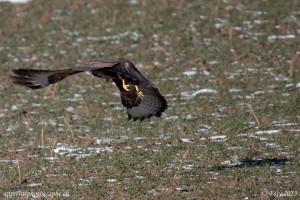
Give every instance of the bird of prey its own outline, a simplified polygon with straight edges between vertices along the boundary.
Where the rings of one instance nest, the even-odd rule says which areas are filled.
[[[78,66],[69,69],[59,70],[47,70],[25,69],[13,69],[13,74],[11,77],[13,83],[33,89],[43,88],[56,83],[71,75],[83,72],[89,72],[94,76],[101,78],[111,79],[116,84],[120,91],[122,104],[127,108],[128,120],[133,119],[135,122],[138,118],[141,122],[146,118],[154,116],[160,117],[162,113],[166,110],[168,106],[166,100],[160,93],[157,87],[143,76],[135,66],[133,63],[126,59],[122,58],[117,58],[115,59],[105,59],[93,62],[88,62]]]

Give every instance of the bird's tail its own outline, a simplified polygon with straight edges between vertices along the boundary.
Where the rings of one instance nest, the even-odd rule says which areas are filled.
[[[13,74],[11,77],[12,80],[15,84],[28,87],[32,89],[37,89],[46,87],[51,84],[54,84],[62,80],[68,76],[73,74],[80,73],[77,71],[75,71],[71,69],[61,70],[45,70],[25,69],[13,69]]]

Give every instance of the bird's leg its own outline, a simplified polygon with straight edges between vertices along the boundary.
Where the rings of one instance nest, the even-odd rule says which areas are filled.
[[[138,85],[135,85],[135,88],[137,92],[138,97],[143,97],[143,95],[142,91],[139,90]]]
[[[129,86],[131,86],[125,83],[125,79],[122,79],[122,85],[124,89],[124,90],[129,91]]]
[[[120,74],[117,74],[118,78],[122,80],[122,86],[124,90],[129,91],[129,88],[131,86],[125,83],[125,79],[122,78]]]

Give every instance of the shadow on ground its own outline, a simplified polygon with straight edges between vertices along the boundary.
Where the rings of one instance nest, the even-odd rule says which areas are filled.
[[[217,171],[226,169],[241,168],[254,167],[265,166],[282,167],[286,165],[288,163],[292,161],[291,159],[283,158],[271,158],[261,159],[245,158],[245,159],[237,161],[231,161],[231,163],[227,164],[220,165],[214,166],[212,167],[212,171]]]

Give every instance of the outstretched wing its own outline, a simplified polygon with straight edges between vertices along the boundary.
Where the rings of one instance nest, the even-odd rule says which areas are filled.
[[[108,68],[113,67],[113,66],[125,61],[125,59],[121,58],[117,58],[119,59],[108,59],[102,60],[95,62],[88,62],[70,69],[60,70],[46,70],[24,69],[13,69],[13,75],[11,76],[10,77],[15,84],[28,87],[32,89],[36,89],[43,88],[56,83],[71,75],[83,72],[88,71],[100,70],[104,68]]]
[[[68,70],[45,70],[25,69],[14,69],[12,70],[14,74],[10,76],[10,77],[15,84],[28,87],[32,89],[37,89],[46,87],[51,84],[54,84],[62,80],[68,76],[78,73],[78,72],[67,69]]]
[[[96,77],[112,79],[118,87],[121,93],[121,99],[122,103],[127,109],[128,117],[129,119],[133,118],[134,121],[138,119],[143,120],[152,116],[160,116],[168,107],[166,100],[159,92],[157,87],[144,77],[134,65],[128,60],[121,58],[109,59],[92,62],[88,62],[70,69],[62,70],[46,70],[24,69],[19,69],[13,70],[14,75],[11,76],[13,83],[33,89],[43,88],[56,83],[71,75],[83,72],[88,71]]]

